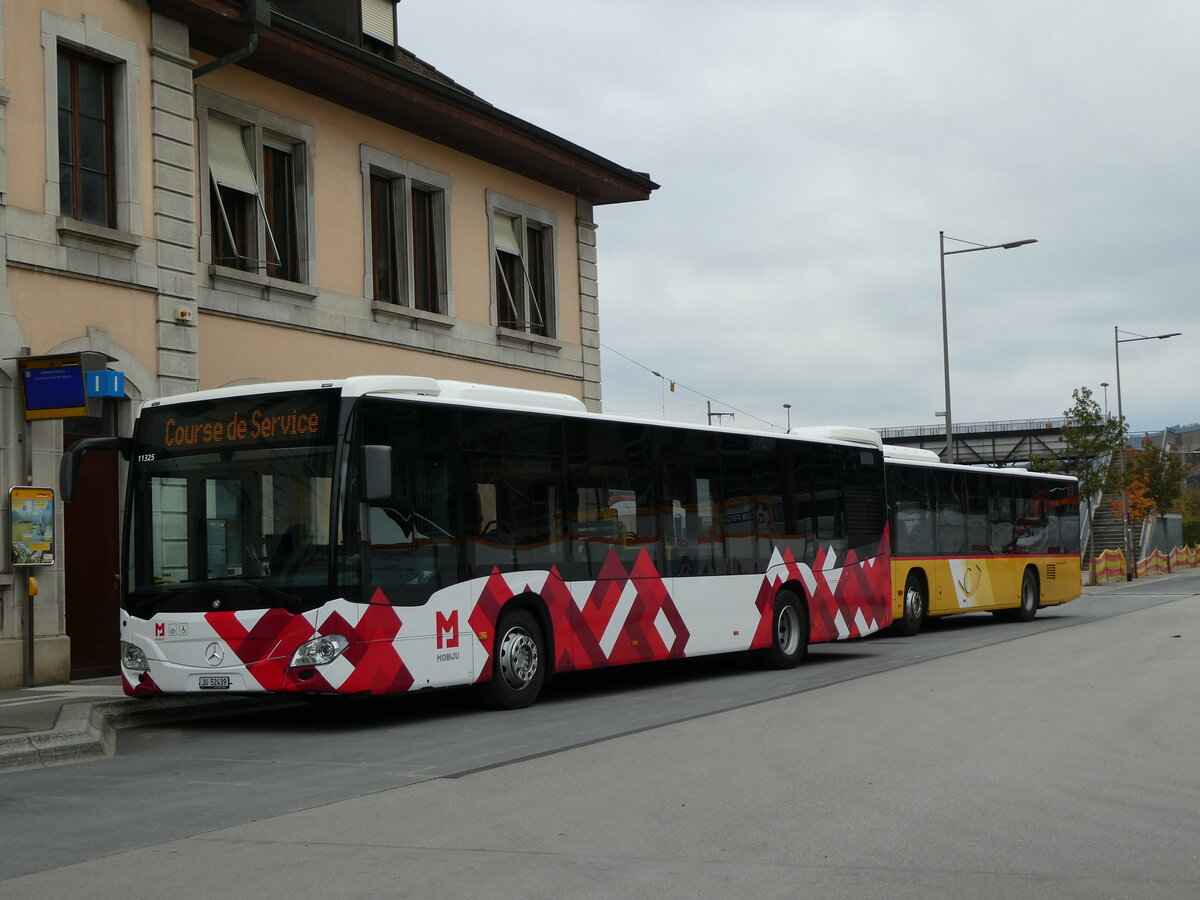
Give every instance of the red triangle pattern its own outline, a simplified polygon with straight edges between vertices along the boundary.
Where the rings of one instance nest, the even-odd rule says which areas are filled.
[[[357,624],[352,624],[336,611],[327,617],[319,630],[314,628],[305,616],[292,614],[280,609],[269,610],[248,631],[234,612],[215,612],[206,614],[205,619],[265,691],[295,690],[385,694],[407,691],[415,681],[398,653],[396,638],[403,624],[396,607],[391,606],[381,591],[377,590],[370,604],[365,606]],[[350,676],[341,685],[332,685],[319,673],[304,682],[287,668],[295,649],[318,634],[342,634],[351,641],[344,656],[354,667]]]

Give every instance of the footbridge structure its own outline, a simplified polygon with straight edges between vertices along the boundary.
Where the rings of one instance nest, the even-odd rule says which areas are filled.
[[[1062,429],[1067,421],[1065,417],[955,424],[953,430],[954,453],[950,457],[946,452],[946,430],[944,424],[877,428],[884,443],[930,450],[938,453],[944,461],[950,459],[962,464],[982,464],[998,466],[1020,465],[1028,462],[1032,456],[1064,456],[1067,449],[1062,437]]]

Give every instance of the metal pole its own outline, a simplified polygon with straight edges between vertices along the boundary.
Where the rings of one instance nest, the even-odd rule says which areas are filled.
[[[1133,559],[1132,538],[1128,505],[1128,496],[1126,478],[1126,461],[1123,414],[1121,392],[1121,385],[1119,365],[1119,327],[1114,325],[1114,349],[1117,403],[1118,407],[1118,421],[1122,434],[1122,441],[1119,454],[1121,479],[1122,483],[1122,518],[1127,574],[1127,581],[1133,581],[1136,565]]]
[[[18,590],[24,592],[24,627],[25,637],[24,670],[24,685],[28,687],[35,685],[35,602],[34,595],[30,588],[29,568],[21,568],[22,577],[15,577],[14,581],[19,585]],[[22,447],[24,484],[28,486],[33,484],[33,463],[32,430],[30,420],[23,417]],[[30,347],[21,347],[20,356],[32,356]]]
[[[945,275],[945,256],[995,249],[1010,249],[1038,242],[1036,239],[1026,239],[991,245],[981,245],[951,237],[951,240],[975,245],[964,249],[945,251],[945,232],[939,231],[939,247],[941,286],[941,302],[943,342],[945,396],[946,438],[946,462],[956,462],[956,456],[953,438],[948,340],[947,309]]]
[[[955,462],[951,405],[950,370],[949,361],[945,266],[944,232],[939,231],[939,250],[941,293],[941,307],[944,368],[945,411],[946,429],[946,446],[945,457],[947,462]]]
[[[942,375],[946,381],[946,462],[954,462],[954,421],[950,413],[950,334],[946,319],[946,232],[937,232],[938,260],[941,264],[942,274]]]

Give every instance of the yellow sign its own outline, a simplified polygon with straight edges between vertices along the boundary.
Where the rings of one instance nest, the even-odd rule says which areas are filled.
[[[53,565],[55,561],[54,548],[54,491],[48,488],[12,487],[10,491],[11,524],[10,531],[11,542],[10,559],[14,566],[44,566]]]

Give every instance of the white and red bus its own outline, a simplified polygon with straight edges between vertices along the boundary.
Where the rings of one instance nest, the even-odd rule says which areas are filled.
[[[378,695],[473,683],[494,707],[519,707],[532,703],[547,678],[558,673],[629,663],[754,650],[772,667],[793,667],[812,643],[866,636],[892,623],[883,447],[873,432],[848,429],[820,439],[628,420],[592,414],[569,396],[403,376],[237,386],[143,403],[131,439],[93,439],[63,458],[63,491],[71,494],[80,453],[88,449],[121,449],[129,460],[121,620],[121,669],[127,693],[262,692]]]

